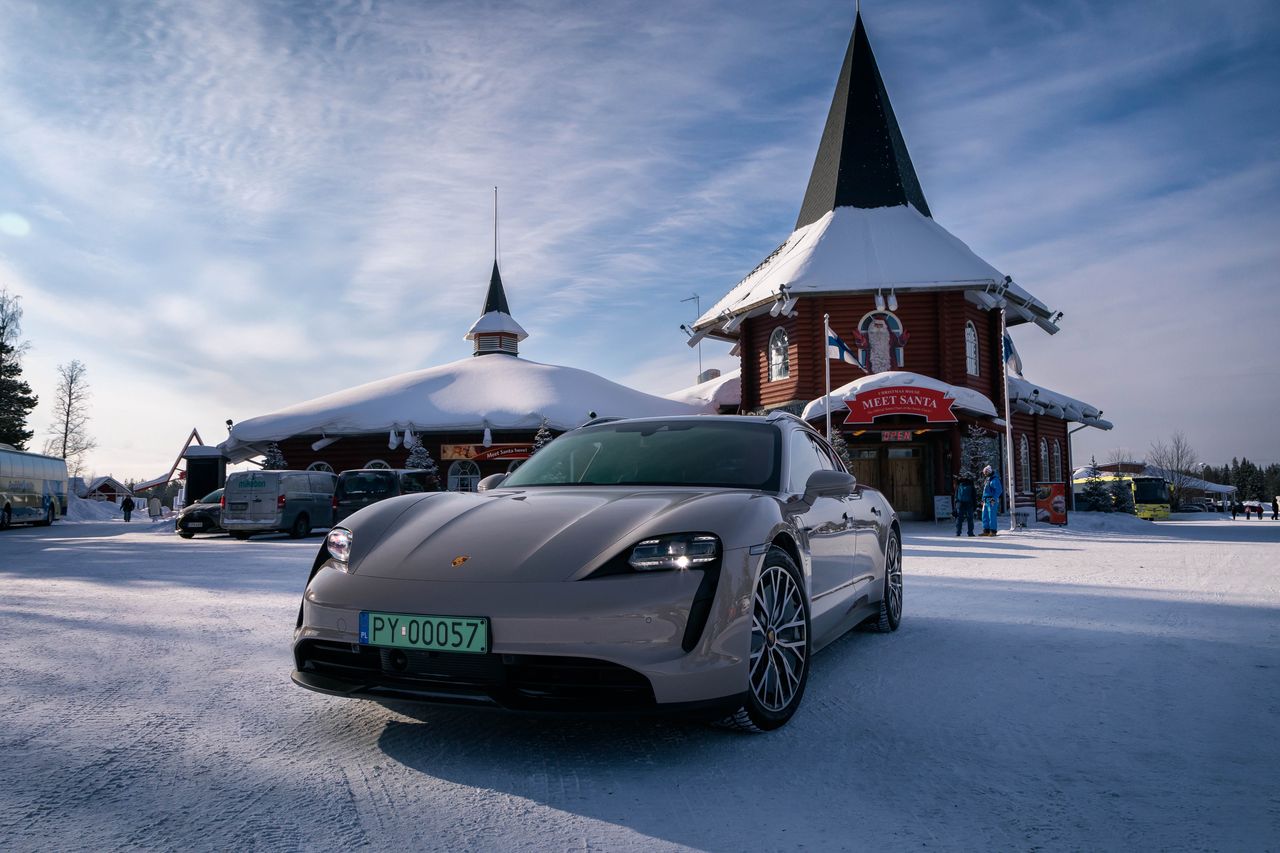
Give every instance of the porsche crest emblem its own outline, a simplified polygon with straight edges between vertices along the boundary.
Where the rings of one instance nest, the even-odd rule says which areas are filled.
[[[452,560],[452,566],[456,567],[460,566],[469,560],[469,556],[465,555],[461,555],[456,557]]]

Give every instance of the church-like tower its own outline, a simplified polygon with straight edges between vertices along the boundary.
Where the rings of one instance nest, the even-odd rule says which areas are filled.
[[[514,319],[511,315],[497,263],[495,258],[482,314],[465,335],[465,339],[473,341],[473,355],[504,354],[518,357],[518,343],[528,337],[527,333]]]

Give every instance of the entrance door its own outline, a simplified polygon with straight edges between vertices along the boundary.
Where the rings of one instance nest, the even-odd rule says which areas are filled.
[[[879,452],[878,448],[866,449],[855,449],[851,448],[849,454],[852,465],[850,472],[855,476],[859,484],[875,487],[879,488]]]
[[[922,447],[892,447],[887,449],[887,459],[885,465],[886,480],[882,489],[899,515],[905,518],[923,518],[925,511],[924,466]]]

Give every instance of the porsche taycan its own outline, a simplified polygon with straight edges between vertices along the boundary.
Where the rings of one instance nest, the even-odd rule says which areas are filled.
[[[617,712],[670,711],[704,715],[752,732],[774,729],[788,722],[801,704],[814,653],[858,625],[887,633],[898,629],[903,605],[901,532],[896,514],[881,492],[855,481],[823,438],[798,417],[777,413],[770,416],[697,416],[593,422],[547,444],[514,473],[487,478],[480,493],[427,493],[394,497],[357,512],[329,533],[315,561],[300,607],[293,645],[296,684],[319,692],[395,704],[407,701],[485,705],[532,711]]]

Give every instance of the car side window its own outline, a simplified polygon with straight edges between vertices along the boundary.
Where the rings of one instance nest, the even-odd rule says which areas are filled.
[[[804,432],[794,431],[789,442],[789,473],[788,477],[789,491],[796,493],[803,492],[811,474],[818,470],[835,470],[831,459]]]

